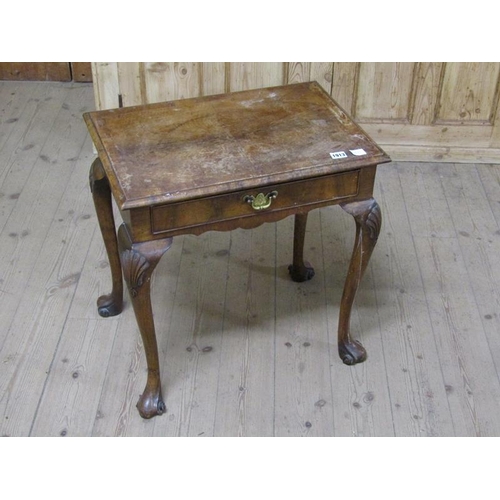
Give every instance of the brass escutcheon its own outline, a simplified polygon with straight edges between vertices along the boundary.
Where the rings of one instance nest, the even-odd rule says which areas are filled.
[[[260,211],[268,208],[271,206],[272,200],[278,196],[278,191],[272,191],[265,195],[262,193],[260,193],[256,196],[248,195],[244,197],[244,201],[250,204],[254,210]]]

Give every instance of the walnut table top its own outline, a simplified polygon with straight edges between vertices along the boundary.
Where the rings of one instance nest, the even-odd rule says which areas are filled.
[[[332,173],[386,162],[390,159],[315,82],[284,86],[88,113],[84,116],[120,209],[127,209],[211,195],[236,190]],[[344,151],[347,157],[333,159],[329,154]],[[366,153],[358,157],[350,152],[362,149]]]

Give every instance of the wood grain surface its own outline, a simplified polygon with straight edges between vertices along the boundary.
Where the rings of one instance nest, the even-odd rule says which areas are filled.
[[[382,163],[390,160],[385,154],[329,97],[315,82],[162,103],[85,114],[85,119],[112,187],[113,193],[121,209],[128,209],[216,194],[320,175]],[[345,158],[333,159],[329,153],[344,151]],[[355,156],[350,150],[364,149],[363,156]]]
[[[0,80],[23,80],[56,81],[69,82],[72,78],[70,62],[40,62],[36,63],[30,62],[0,62]]]

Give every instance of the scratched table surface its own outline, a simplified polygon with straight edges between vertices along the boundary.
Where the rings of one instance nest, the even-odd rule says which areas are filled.
[[[305,83],[169,102],[87,113],[85,117],[120,208],[127,209],[159,203],[166,203],[242,189],[332,173],[390,161],[385,154],[314,81]]]

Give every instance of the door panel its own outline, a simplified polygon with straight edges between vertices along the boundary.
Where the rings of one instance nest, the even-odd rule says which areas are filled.
[[[359,73],[354,118],[361,122],[370,122],[374,121],[383,123],[392,122],[405,123],[410,121],[410,116],[413,76],[415,63],[362,63],[359,67]]]
[[[497,86],[500,64],[496,63],[485,64],[481,63],[445,63],[442,88],[436,122],[457,125],[475,123],[479,125],[491,125],[498,99],[497,92]]]

